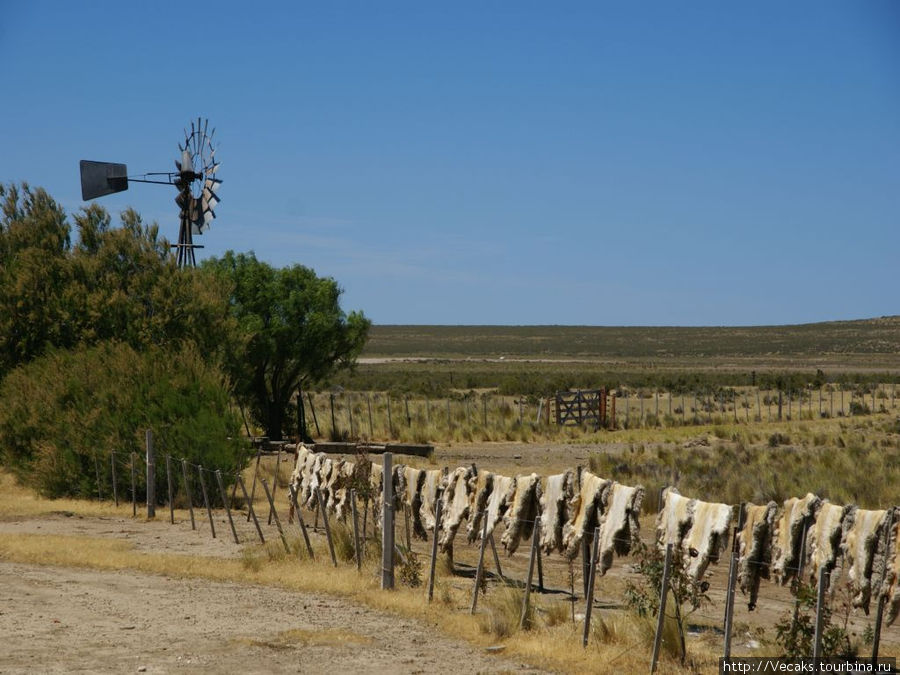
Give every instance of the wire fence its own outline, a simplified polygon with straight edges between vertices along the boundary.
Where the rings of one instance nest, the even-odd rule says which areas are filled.
[[[282,465],[294,459],[294,453],[278,451],[273,467],[267,467],[258,453],[247,488],[243,471],[214,469],[172,454],[110,453],[106,470],[96,458],[98,500],[113,499],[118,506],[131,500],[133,518],[145,507],[151,518],[157,506],[166,506],[171,525],[189,524],[193,530],[208,530],[211,537],[231,537],[238,546],[279,539],[286,552],[310,559],[317,558],[309,535],[325,537],[331,565],[346,561],[362,572],[362,561],[371,555],[388,530],[379,526],[380,514],[370,511],[377,501],[352,491],[341,522],[329,522],[336,515],[327,507],[336,497],[315,487],[315,500],[299,501],[295,485],[283,476]],[[633,554],[618,557],[609,572],[597,572],[601,551],[592,544],[600,539],[600,528],[583,530],[579,556],[550,555],[541,547],[541,518],[517,518],[519,528],[528,535],[516,552],[501,558],[493,531],[486,530],[490,508],[454,516],[456,530],[445,548],[455,579],[473,579],[471,612],[476,612],[479,595],[487,598],[490,587],[511,586],[523,592],[523,623],[534,592],[541,611],[548,612],[553,604],[569,605],[572,622],[583,621],[585,645],[593,628],[591,612],[615,613],[627,608],[634,589],[648,582]],[[753,610],[736,589],[736,573],[727,574],[732,551],[724,550],[712,560],[701,582],[702,601],[695,607],[670,601],[662,617],[686,627],[686,641],[733,642],[732,652],[750,656],[775,641],[779,630],[809,624],[810,607],[800,601],[798,578],[806,583],[803,557],[784,574],[794,580],[784,585],[772,581],[760,583]],[[840,554],[830,577],[824,606],[832,626],[840,626],[854,643],[874,651],[879,631],[883,654],[900,652],[900,622],[889,626],[869,614],[852,606],[853,587],[848,583],[846,562]],[[440,513],[444,500],[440,492],[435,499],[434,528],[422,538],[411,525],[409,505],[401,499],[398,512],[393,499],[382,513],[390,515],[390,560],[375,573],[385,573],[384,566],[414,566],[420,556],[431,560],[427,598],[432,599],[439,538],[449,531]],[[352,555],[336,556],[332,527],[348,527],[352,521]],[[656,646],[673,654],[684,647],[659,627]],[[632,549],[640,538],[616,536],[603,539],[620,551]],[[484,525],[469,544],[462,525],[477,522]],[[884,579],[872,578],[872,601],[878,606]],[[759,567],[765,578],[770,565],[749,560],[741,563]],[[683,564],[682,551],[676,550],[674,566]],[[643,543],[656,547],[652,536],[643,535]],[[509,527],[509,515],[496,522]],[[729,622],[729,596],[735,597]],[[293,526],[292,543],[284,525]],[[161,488],[156,497],[148,486]]]

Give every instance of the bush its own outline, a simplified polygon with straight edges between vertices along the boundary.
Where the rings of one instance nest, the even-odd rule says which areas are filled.
[[[154,430],[154,445],[162,467],[165,454],[222,470],[224,479],[244,463],[246,448],[239,437],[239,419],[230,408],[227,382],[217,368],[204,363],[193,348],[186,347],[176,352],[154,349],[141,353],[122,343],[105,343],[94,347],[52,352],[10,372],[0,385],[0,463],[10,468],[20,480],[48,497],[97,495],[97,464],[104,494],[109,494],[109,452],[143,454],[146,428]],[[165,495],[165,470],[157,471],[157,495]]]

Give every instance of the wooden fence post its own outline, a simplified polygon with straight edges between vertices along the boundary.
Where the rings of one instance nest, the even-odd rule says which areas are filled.
[[[429,577],[428,593],[427,598],[430,603],[433,599],[433,594],[437,556],[438,552],[438,539],[440,530],[442,513],[441,499],[436,497],[436,504],[435,521],[432,544],[431,555],[431,563]]]
[[[394,437],[393,425],[392,420],[391,401],[390,394],[387,397],[387,406],[388,428],[388,435],[390,439]]]
[[[133,513],[133,517],[136,517],[136,463],[135,465],[136,458],[136,454],[133,450],[131,453],[131,464],[130,468],[131,478],[131,490]]]
[[[662,637],[665,615],[665,611],[668,592],[668,584],[672,560],[673,545],[671,543],[666,546],[663,575],[660,594],[660,602],[653,648],[650,672],[654,673],[657,667]]]
[[[359,535],[359,528],[357,506],[357,498],[355,490],[351,490],[350,496],[351,500],[351,509],[353,524],[354,550],[358,572],[361,572],[361,567],[362,553]]]
[[[261,478],[260,482],[262,485],[274,517],[275,523],[286,552],[290,553],[290,548],[281,525],[280,520],[274,507],[274,500],[272,494],[269,489],[267,482],[265,478]]]
[[[370,440],[374,438],[372,409],[371,396],[367,394],[368,421],[369,430],[369,434]]]
[[[522,610],[519,626],[521,628],[525,628],[527,617],[531,588],[536,560],[537,549],[539,545],[540,532],[540,515],[535,518],[529,564]]]
[[[111,459],[111,473],[113,494],[116,507],[120,506],[119,505],[119,500],[118,495],[116,475],[115,452],[111,451],[110,455]]]
[[[407,424],[408,427],[411,427],[411,416],[409,408],[409,401],[408,396],[404,396],[405,414],[406,414]]]
[[[314,554],[308,534],[302,515],[300,507],[297,500],[296,491],[292,483],[289,483],[288,487],[291,503],[293,504],[297,518],[298,526],[304,539],[304,540],[310,559],[315,560]]]
[[[879,649],[884,607],[887,598],[883,592],[884,584],[888,569],[886,562],[882,567],[881,581],[878,587],[878,601],[875,620],[874,630],[872,658],[871,663],[874,669],[877,662]],[[893,522],[896,512],[894,507],[888,509],[885,515],[885,521],[884,525],[885,531],[883,543],[884,559],[887,560],[890,549],[891,533],[893,526]]]
[[[332,427],[332,440],[338,440],[340,437],[338,429],[336,425],[335,413],[334,404],[334,393],[330,393],[329,396],[330,404],[330,408]]]
[[[484,559],[485,549],[487,542],[487,529],[488,519],[486,513],[482,515],[483,524],[482,531],[482,537],[481,541],[473,591],[473,596],[470,614],[474,614],[477,606],[478,592],[483,574],[484,566]]]
[[[280,444],[277,453],[275,467],[273,472],[272,485],[271,492],[272,490],[272,499],[273,505],[278,483],[278,473],[280,465],[280,459],[282,451],[282,447]],[[272,506],[269,513],[268,520],[268,524],[271,525],[274,511],[274,506]]]
[[[596,570],[599,553],[599,537],[600,527],[594,529],[593,547],[589,577],[588,591],[586,595],[586,599],[585,620],[583,634],[583,647],[587,647],[590,634],[592,609],[594,596]]]
[[[824,616],[825,592],[828,580],[830,575],[824,565],[818,569],[817,600],[813,658],[817,660],[822,657],[822,633],[824,625]]]
[[[260,526],[254,510],[251,498],[246,490],[245,484],[239,472],[237,475],[237,480],[248,507],[249,514],[253,521],[259,537],[262,544],[265,544],[265,540]]]
[[[147,519],[155,518],[155,455],[153,443],[153,433],[151,429],[147,429],[145,437],[146,449],[146,470],[147,482],[146,487]]]
[[[504,579],[501,567],[500,560],[494,538],[493,533],[489,533],[489,538],[493,556],[498,576],[502,580]]]
[[[322,499],[321,492],[317,485],[315,488],[317,506],[323,517],[324,526],[329,550],[334,566],[337,567],[337,563],[329,521],[326,507]]]
[[[220,493],[226,513],[229,524],[232,531],[234,540],[236,544],[240,544],[240,542],[233,521],[229,504],[228,505],[227,493],[225,489],[220,469],[216,469],[215,473]]]
[[[310,410],[312,414],[318,437],[321,437],[321,433],[316,414],[311,393],[307,390],[307,400],[309,404]]]
[[[216,539],[216,535],[214,521],[211,509],[204,477],[203,474],[203,469],[202,465],[198,465],[198,473],[205,505],[208,514],[208,518],[210,525],[212,537]]]
[[[382,515],[382,590],[390,590],[394,588],[394,509],[392,453],[386,451],[383,455],[383,481],[382,492],[383,496]]]
[[[724,625],[724,650],[723,657],[728,660],[731,655],[731,642],[733,626],[733,614],[735,598],[735,589],[737,577],[737,570],[739,555],[739,551],[738,536],[743,527],[745,508],[743,502],[739,507],[739,512],[738,523],[734,530],[733,535],[729,568],[728,586],[726,592],[726,603]]]
[[[98,501],[102,501],[101,480],[99,465],[99,458],[95,454],[94,459],[95,469],[97,486],[98,496]]]
[[[260,462],[261,458],[262,446],[260,445],[257,450],[255,462],[255,467],[254,471],[253,480],[250,493],[249,500],[251,504],[255,498],[255,490],[259,472]],[[249,523],[251,515],[249,511],[247,519]]]
[[[170,513],[170,523],[174,525],[174,504],[173,485],[171,471],[171,456],[167,453],[165,457],[166,461],[167,487],[168,502]]]
[[[184,457],[181,461],[184,485],[187,496],[189,510],[192,530],[196,530],[195,518],[192,503],[192,492],[187,469],[187,463]]]

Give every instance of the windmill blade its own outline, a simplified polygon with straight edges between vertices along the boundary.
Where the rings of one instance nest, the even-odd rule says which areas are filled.
[[[208,191],[213,194],[217,192],[222,182],[221,180],[214,178],[207,178],[204,185],[204,189]]]
[[[207,169],[207,173],[211,175],[215,174],[218,170],[221,165],[221,163],[215,163]]]

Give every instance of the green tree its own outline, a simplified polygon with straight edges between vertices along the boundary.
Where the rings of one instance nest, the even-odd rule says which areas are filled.
[[[297,389],[318,381],[339,370],[353,365],[366,340],[370,322],[361,312],[344,313],[338,302],[342,291],[334,279],[318,277],[312,269],[298,265],[278,269],[256,259],[253,253],[239,254],[229,251],[223,257],[205,261],[203,267],[232,284],[231,311],[238,324],[238,338],[229,348],[226,365],[239,399],[273,439],[281,439],[290,401]]]

